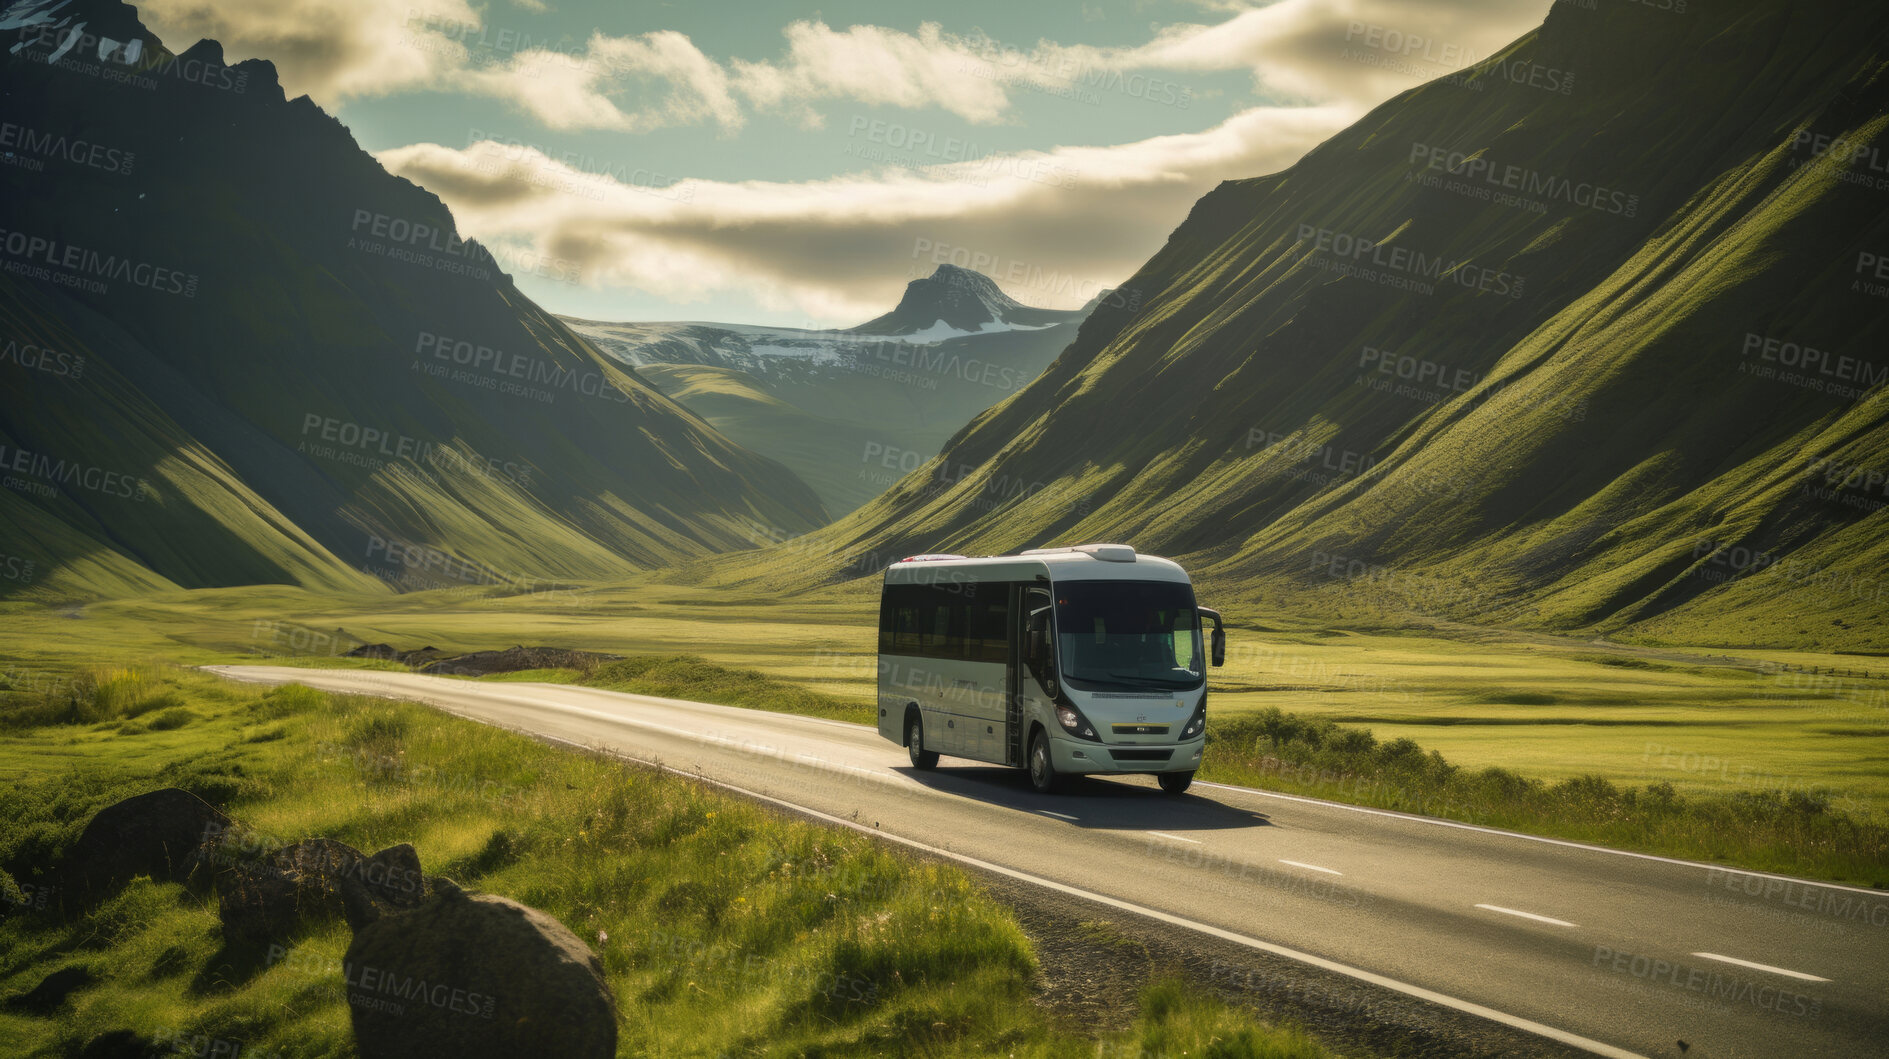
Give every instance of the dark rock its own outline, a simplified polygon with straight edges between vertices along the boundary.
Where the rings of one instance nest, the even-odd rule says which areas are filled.
[[[165,788],[129,798],[100,810],[87,825],[77,842],[62,860],[63,892],[71,894],[83,903],[105,897],[137,875],[147,875],[157,881],[188,882],[203,862],[206,843],[215,843],[231,826],[230,818],[195,795],[178,788]]]
[[[420,671],[428,674],[476,676],[532,669],[553,668],[584,669],[597,663],[618,660],[621,656],[602,654],[561,647],[526,647],[520,645],[500,651],[482,651],[443,659],[421,667]]]
[[[263,971],[310,927],[338,914],[355,930],[383,916],[419,906],[429,891],[413,846],[401,843],[368,857],[346,843],[328,839],[306,839],[260,856],[247,858],[227,867],[215,877],[225,945],[201,970],[192,988],[203,993],[220,992],[239,986]]]
[[[310,925],[346,914],[343,892],[350,878],[360,877],[365,856],[352,846],[335,840],[319,838],[299,841],[259,859],[233,865],[215,877],[224,940],[231,945],[254,945],[290,941]]]
[[[420,667],[432,662],[444,656],[444,652],[430,645],[414,651],[401,651],[389,644],[380,643],[363,645],[347,652],[346,657],[352,657],[398,661],[409,666]]]
[[[410,844],[403,843],[380,851],[362,860],[342,881],[341,895],[345,915],[351,928],[357,931],[387,913],[417,908],[426,898],[426,886],[417,852]]]
[[[427,891],[418,855],[410,844],[396,845],[369,856],[341,841],[319,838],[302,840],[258,858],[233,864],[215,877],[225,943],[235,947],[284,943],[297,937],[309,926],[330,918],[345,918],[355,929],[389,912],[418,907]]]
[[[51,1015],[61,1007],[72,993],[94,983],[97,979],[90,969],[82,966],[72,966],[52,972],[30,991],[8,997],[4,1004],[7,1009],[38,1015]]]
[[[358,929],[345,957],[351,1019],[362,1059],[434,1055],[487,1059],[530,1054],[602,1059],[616,1054],[615,1004],[597,958],[581,940],[550,916],[499,896],[466,894],[447,880],[435,879],[435,893],[416,909],[383,915]]]

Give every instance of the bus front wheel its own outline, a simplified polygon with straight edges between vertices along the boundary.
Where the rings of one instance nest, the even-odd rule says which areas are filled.
[[[1028,758],[1028,769],[1032,785],[1037,792],[1046,794],[1055,792],[1061,786],[1061,778],[1056,771],[1051,753],[1047,735],[1039,729],[1034,735]]]
[[[934,768],[938,763],[940,756],[938,752],[925,750],[922,723],[918,713],[914,712],[907,719],[907,745],[911,763],[916,769],[927,770]]]
[[[1189,788],[1194,777],[1194,771],[1174,772],[1159,773],[1157,777],[1161,789],[1166,793],[1176,795],[1183,793]]]

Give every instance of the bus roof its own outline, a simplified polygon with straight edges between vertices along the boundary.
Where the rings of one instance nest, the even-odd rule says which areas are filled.
[[[889,584],[1034,580],[1041,577],[1054,581],[1093,580],[1190,581],[1185,569],[1169,559],[1137,553],[1126,545],[1084,545],[1066,548],[1036,549],[1005,556],[922,555],[905,559],[886,568],[885,581]]]

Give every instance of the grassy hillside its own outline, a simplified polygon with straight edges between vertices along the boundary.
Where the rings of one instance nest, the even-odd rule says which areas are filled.
[[[0,498],[0,526],[38,576],[0,580],[0,593],[62,599],[159,587],[281,583],[356,590],[376,577],[398,585],[502,583],[543,576],[601,577],[750,544],[755,520],[796,533],[825,520],[817,498],[781,465],[738,446],[527,300],[479,245],[461,240],[437,196],[388,174],[309,99],[286,100],[268,62],[225,67],[215,42],[199,42],[180,64],[116,0],[85,0],[73,11],[115,39],[144,35],[144,56],[108,78],[75,59],[50,65],[44,41],[0,57],[0,83],[13,110],[34,120],[19,164],[0,167],[0,227],[11,233],[0,278],[0,440],[10,475]],[[56,135],[101,146],[91,165],[29,146]],[[208,84],[177,77],[180,68],[223,72]]]
[[[842,515],[856,509],[902,476],[901,453],[912,450],[925,460],[934,455],[955,427],[929,424],[916,418],[890,426],[871,413],[870,420],[819,416],[792,402],[794,395],[771,381],[731,368],[684,364],[643,366],[638,373],[665,394],[696,413],[721,432],[756,452],[763,452],[794,471],[817,494],[828,513]],[[913,406],[896,393],[875,395],[886,410]],[[880,466],[888,445],[892,448],[890,468]],[[764,535],[757,543],[769,543]]]
[[[762,572],[801,585],[862,573],[848,559],[942,550],[998,551],[1050,542],[1114,539],[1189,559],[1221,598],[1256,608],[1285,594],[1319,608],[1366,601],[1400,613],[1727,642],[1879,649],[1889,640],[1883,483],[1889,467],[1889,291],[1871,263],[1889,250],[1888,190],[1864,161],[1889,125],[1889,13],[1837,3],[1750,0],[1682,13],[1618,0],[1554,7],[1543,27],[1468,73],[1402,94],[1277,175],[1227,183],[1205,197],[1128,286],[1149,292],[1139,312],[1097,313],[1044,376],[954,437],[939,459]]]

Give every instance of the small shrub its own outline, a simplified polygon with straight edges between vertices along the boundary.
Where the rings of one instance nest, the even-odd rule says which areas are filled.
[[[1809,791],[1795,790],[1788,793],[1785,799],[1785,808],[1789,813],[1800,816],[1823,816],[1831,806],[1828,792],[1817,790]]]
[[[1376,747],[1376,738],[1369,730],[1360,728],[1351,728],[1342,730],[1329,740],[1329,745],[1337,752],[1348,756],[1359,757],[1370,754]]]
[[[1508,801],[1520,801],[1530,790],[1530,781],[1515,772],[1497,767],[1488,767],[1478,773],[1476,779],[1487,792],[1496,798]]]
[[[1679,796],[1671,783],[1664,781],[1646,786],[1643,796],[1639,800],[1640,805],[1648,812],[1661,815],[1668,815],[1682,811],[1685,807],[1684,799]]]
[[[1379,758],[1385,763],[1395,765],[1406,765],[1414,763],[1419,769],[1423,764],[1423,751],[1415,741],[1406,737],[1401,737],[1381,746],[1378,751]]]
[[[75,705],[79,723],[86,723],[115,719],[126,715],[133,705],[146,697],[149,681],[149,675],[140,668],[96,668],[86,672],[75,685]]]

